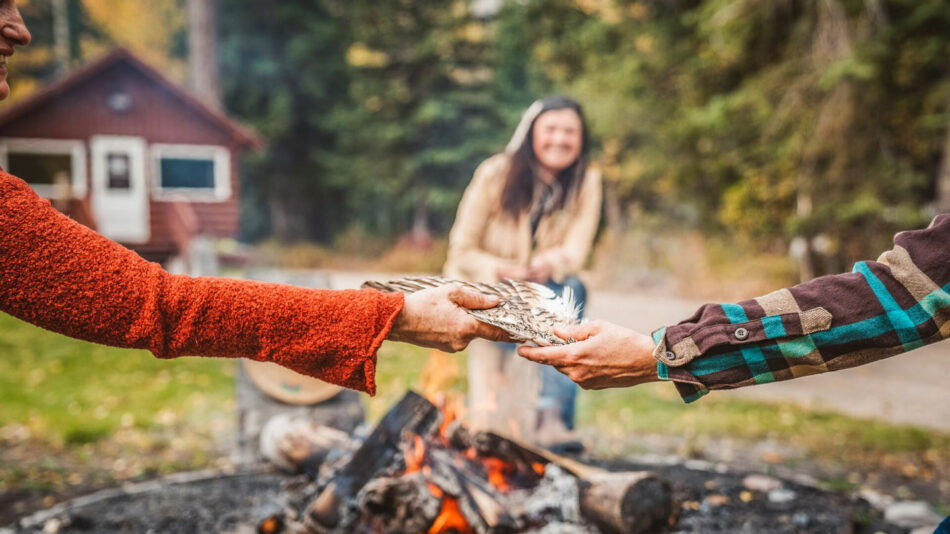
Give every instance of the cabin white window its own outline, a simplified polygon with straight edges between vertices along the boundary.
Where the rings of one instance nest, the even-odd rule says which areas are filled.
[[[0,142],[0,165],[5,171],[26,181],[42,198],[53,199],[80,198],[85,197],[87,190],[86,167],[86,150],[83,142],[79,140],[70,140],[27,138],[2,138]]]
[[[185,197],[190,200],[209,201],[227,200],[231,196],[230,175],[230,154],[227,148],[219,146],[203,145],[188,145],[154,144],[151,148],[152,168],[154,180],[153,187],[156,197],[161,198]]]

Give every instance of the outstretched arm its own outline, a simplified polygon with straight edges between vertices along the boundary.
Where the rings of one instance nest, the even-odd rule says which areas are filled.
[[[479,296],[428,294],[415,296],[405,309],[403,294],[385,294],[372,290],[313,290],[275,284],[207,277],[199,278],[171,274],[120,245],[67,218],[34,194],[25,182],[0,171],[0,310],[46,329],[80,339],[119,347],[147,349],[161,359],[187,355],[242,357],[276,362],[299,372],[348,387],[373,393],[377,349],[386,337],[457,350],[475,335],[493,335],[458,307],[459,301],[473,307],[493,305]]]
[[[685,401],[691,402],[713,389],[723,389],[784,380],[861,365],[945,339],[950,331],[950,215],[940,215],[925,229],[897,234],[894,248],[875,261],[858,262],[851,273],[823,277],[738,304],[706,304],[690,318],[652,333],[658,378],[674,381]],[[609,368],[603,365],[607,360],[643,362],[642,342],[615,351],[607,336],[595,333],[582,344],[585,356],[598,365],[587,364],[587,370],[602,369],[602,380],[609,379]],[[525,356],[557,365],[567,363],[553,348],[521,349]],[[636,334],[613,326],[605,331],[621,330],[619,336]],[[609,383],[608,388],[624,384]]]

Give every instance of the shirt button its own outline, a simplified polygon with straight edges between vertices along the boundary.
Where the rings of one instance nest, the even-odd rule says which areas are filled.
[[[736,339],[740,340],[744,340],[748,338],[749,334],[748,330],[746,328],[740,327],[735,330],[734,335]]]
[[[667,351],[666,354],[667,359],[670,360],[674,360],[676,359],[676,355],[675,353],[671,351]]]

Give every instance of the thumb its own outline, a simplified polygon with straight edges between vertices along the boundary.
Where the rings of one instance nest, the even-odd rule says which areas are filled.
[[[573,339],[576,341],[583,341],[600,332],[600,326],[596,323],[584,323],[577,325],[558,325],[554,330],[557,335],[564,339]]]
[[[487,295],[475,290],[466,288],[456,287],[449,293],[449,299],[454,303],[460,306],[471,309],[484,309],[496,306],[499,302],[498,297]]]

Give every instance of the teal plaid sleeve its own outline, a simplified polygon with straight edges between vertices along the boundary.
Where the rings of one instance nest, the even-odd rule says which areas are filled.
[[[926,229],[900,233],[895,238],[895,246],[875,261],[858,262],[851,273],[820,278],[747,301],[704,305],[690,318],[678,324],[662,328],[653,333],[659,378],[673,381],[685,402],[695,401],[713,389],[725,389],[792,379],[857,366],[908,351],[946,338],[950,333],[950,215],[940,215]]]

